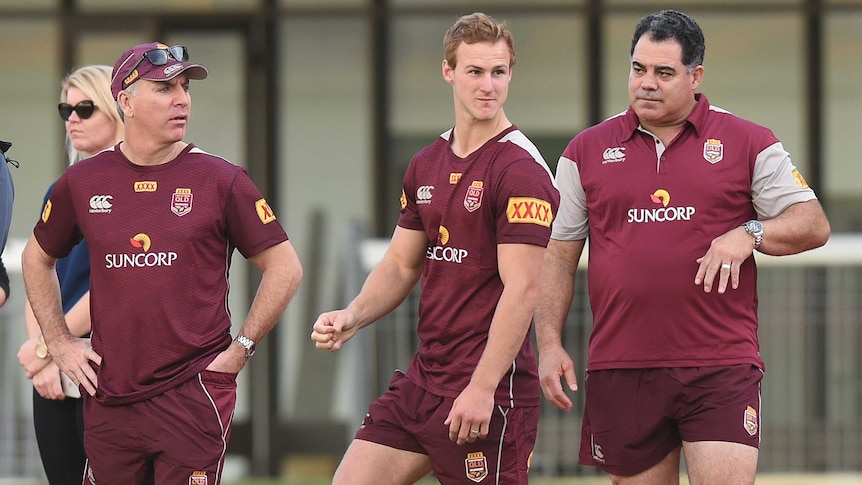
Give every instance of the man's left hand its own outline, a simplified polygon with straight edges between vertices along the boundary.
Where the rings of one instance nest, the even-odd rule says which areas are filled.
[[[710,293],[715,283],[716,275],[718,278],[718,293],[723,294],[727,289],[729,281],[732,289],[737,289],[739,284],[739,277],[740,265],[754,252],[754,239],[740,226],[716,238],[712,241],[706,254],[696,260],[699,265],[694,281],[695,285],[703,285],[704,291]]]

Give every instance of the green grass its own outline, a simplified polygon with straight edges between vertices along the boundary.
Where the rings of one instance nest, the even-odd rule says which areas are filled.
[[[284,479],[250,479],[237,482],[227,483],[223,485],[330,485],[330,479],[324,478],[297,478],[292,480]],[[607,479],[596,480],[595,478],[570,478],[563,481],[560,479],[537,479],[531,480],[531,485],[563,485],[564,482],[567,485],[606,485],[610,483]],[[426,479],[416,485],[438,485],[438,481],[431,479]]]
[[[758,474],[757,485],[862,485],[862,474],[839,474]],[[270,479],[251,479],[228,483],[223,485],[330,485],[330,478],[298,478],[292,479],[278,478]],[[569,477],[567,478],[539,478],[531,479],[531,485],[610,485],[610,480],[605,477]],[[426,479],[416,485],[438,485],[438,481],[431,479]],[[683,477],[680,485],[687,485],[688,481]]]

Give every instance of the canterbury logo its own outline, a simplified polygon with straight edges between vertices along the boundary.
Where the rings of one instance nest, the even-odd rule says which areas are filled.
[[[112,202],[113,197],[110,195],[96,195],[89,198],[90,213],[110,213],[112,209]]]
[[[625,161],[625,147],[614,147],[605,149],[603,153],[603,164],[612,163],[617,163]]]
[[[416,194],[417,204],[430,204],[432,197],[432,192],[435,187],[433,186],[420,186],[417,190]]]
[[[176,64],[169,66],[164,69],[163,72],[166,78],[170,76],[175,72],[182,69],[184,67],[180,64]]]

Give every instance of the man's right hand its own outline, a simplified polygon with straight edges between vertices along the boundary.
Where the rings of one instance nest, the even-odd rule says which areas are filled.
[[[573,391],[577,390],[577,379],[573,361],[561,345],[552,348],[540,349],[539,354],[539,372],[540,382],[543,393],[548,400],[558,408],[564,411],[571,411],[573,405],[571,400],[562,388],[561,379],[564,378],[569,388]]]
[[[97,374],[90,362],[101,365],[102,359],[100,355],[93,351],[89,338],[77,338],[67,333],[59,336],[53,340],[48,342],[49,350],[54,362],[72,381],[76,385],[82,386],[91,396],[95,395],[97,386]]]
[[[310,338],[315,342],[316,348],[334,352],[340,349],[342,345],[354,336],[359,329],[356,323],[354,315],[346,310],[339,310],[321,314],[313,325],[313,331]]]

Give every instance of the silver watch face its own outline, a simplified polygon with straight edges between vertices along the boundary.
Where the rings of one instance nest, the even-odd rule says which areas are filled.
[[[759,221],[755,220],[751,220],[746,222],[743,226],[746,232],[751,235],[754,239],[754,247],[757,248],[761,245],[763,239],[764,231],[763,224]]]
[[[762,235],[763,233],[763,227],[762,223],[756,220],[750,220],[745,223],[745,227],[746,231],[755,236]]]

